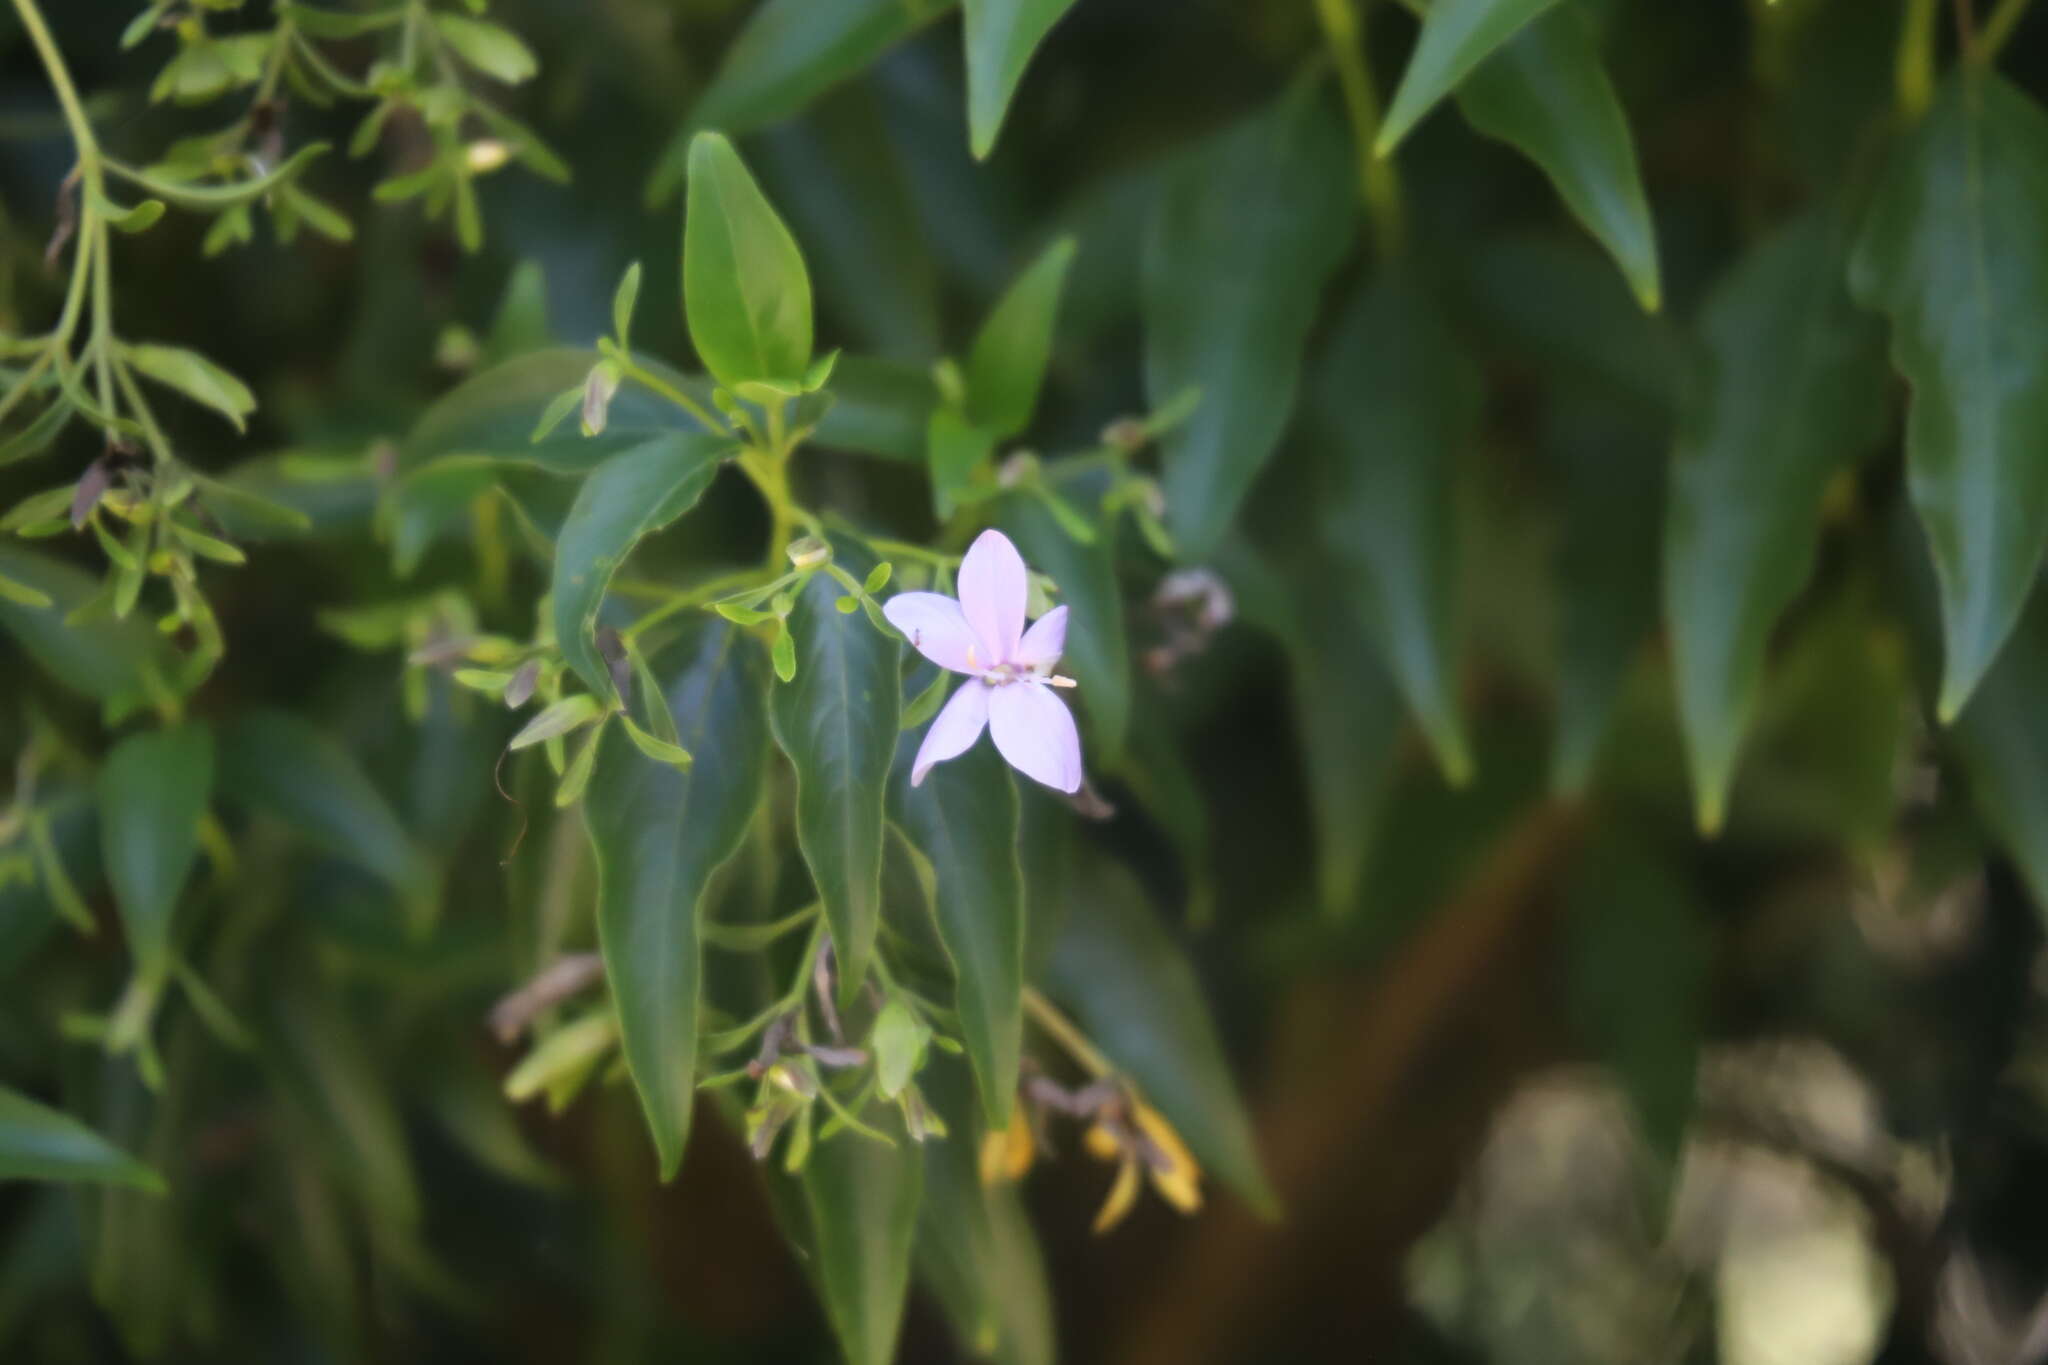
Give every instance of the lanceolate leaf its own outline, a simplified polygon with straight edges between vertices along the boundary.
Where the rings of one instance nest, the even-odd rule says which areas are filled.
[[[0,574],[49,597],[52,605],[38,608],[0,596],[0,632],[12,638],[27,655],[64,686],[106,703],[110,710],[123,710],[163,687],[172,662],[161,638],[139,616],[120,621],[105,617],[72,624],[65,618],[99,592],[99,582],[74,566],[6,543],[0,543]]]
[[[1830,477],[1870,449],[1885,429],[1884,374],[1880,339],[1869,320],[1854,311],[1840,283],[1841,235],[1834,220],[1817,211],[1783,230],[1746,258],[1715,291],[1702,317],[1703,369],[1673,457],[1665,552],[1665,600],[1681,719],[1690,755],[1699,824],[1717,830],[1763,667],[1770,630],[1810,575],[1823,492]]]
[[[792,681],[775,686],[772,710],[775,737],[797,771],[797,837],[823,906],[841,973],[841,997],[850,1002],[863,983],[879,922],[885,784],[897,744],[901,698],[898,641],[881,633],[862,613],[842,614],[834,606],[842,591],[827,574],[818,573],[799,597],[788,624],[796,649],[797,671]],[[833,538],[835,561],[861,579],[876,562],[863,546],[844,536]]]
[[[704,434],[672,434],[611,457],[586,478],[556,540],[552,593],[556,636],[566,659],[590,690],[602,698],[613,693],[609,673],[596,648],[593,629],[606,590],[619,565],[642,538],[676,520],[693,507],[714,476],[721,460],[737,449],[728,438]]]
[[[2025,94],[1974,64],[1965,64],[1894,158],[1883,186],[1870,206],[1850,262],[1850,284],[1859,301],[1890,316],[1893,359],[1912,387],[1906,438],[1909,490],[1927,534],[1940,586],[1945,668],[1937,712],[1944,721],[1956,717],[2018,620],[2048,544],[2048,461],[2042,458],[2040,433],[2048,426],[2048,334],[2039,325],[2048,308],[2048,117]]]
[[[798,246],[727,138],[714,133],[699,133],[691,144],[683,252],[685,309],[692,341],[708,371],[730,390],[748,382],[800,387],[811,357],[812,305],[808,276]]]
[[[1073,695],[1090,722],[1093,760],[1101,766],[1114,766],[1122,750],[1129,719],[1132,685],[1130,657],[1121,588],[1115,574],[1112,528],[1099,527],[1096,542],[1084,545],[1070,537],[1039,498],[1010,493],[1000,503],[999,524],[1018,544],[1027,562],[1052,578],[1059,590],[1058,600],[1069,606],[1066,652],[1058,671],[1074,678],[1079,685]]]
[[[1537,18],[1477,68],[1459,89],[1458,99],[1465,116],[1480,132],[1512,144],[1542,168],[1576,216],[1616,259],[1643,309],[1654,311],[1662,304],[1656,240],[1626,117],[1601,61],[1589,20],[1569,3]]]
[[[409,922],[418,930],[430,924],[438,903],[437,875],[395,812],[349,753],[300,717],[283,711],[257,710],[242,717],[224,729],[219,757],[221,794],[253,815],[277,819],[328,853],[359,866],[386,883],[407,904]]]
[[[987,1122],[997,1130],[1008,1123],[1017,1085],[1022,1029],[1025,911],[1018,851],[1019,801],[1010,773],[991,743],[979,744],[957,759],[935,766],[917,788],[908,783],[908,761],[921,737],[906,734],[892,795],[904,828],[929,861],[935,878],[937,925],[954,970],[960,1025]]]
[[[1947,738],[1966,775],[1971,800],[2013,860],[2038,910],[2048,916],[2048,789],[2039,778],[2048,762],[2048,722],[2039,703],[2048,680],[2048,602],[2037,597],[2027,610],[2008,645],[1951,728]]]
[[[1017,279],[996,305],[976,339],[966,367],[969,417],[1001,439],[1016,436],[1027,427],[1034,411],[1052,348],[1054,324],[1067,271],[1077,249],[1073,237],[1061,237],[1050,245]]]
[[[893,1148],[846,1132],[814,1148],[799,1178],[812,1258],[809,1267],[848,1365],[889,1365],[894,1359],[909,1282],[911,1258],[923,1192],[923,1162],[917,1148],[893,1121],[884,1124],[895,1135]]]
[[[1098,861],[1075,888],[1076,906],[1065,920],[1045,972],[1044,985],[1118,1068],[1132,1076],[1149,1102],[1176,1128],[1201,1166],[1234,1189],[1263,1214],[1277,1212],[1277,1199],[1260,1164],[1251,1132],[1191,963],[1163,930],[1131,875],[1119,866]]]
[[[1470,755],[1456,703],[1455,579],[1456,573],[1456,483],[1459,464],[1476,439],[1480,390],[1477,374],[1418,285],[1406,276],[1390,275],[1362,292],[1347,310],[1318,367],[1312,436],[1320,444],[1325,491],[1321,501],[1323,544],[1344,568],[1346,588],[1449,779],[1461,783],[1470,773]]]
[[[1413,126],[1490,55],[1559,0],[1434,0],[1425,16],[1418,41],[1380,129],[1375,150],[1381,155],[1389,154]]]
[[[1051,1301],[1037,1238],[1014,1185],[987,1186],[980,1180],[977,1161],[979,1124],[959,1126],[946,1140],[923,1143],[924,1200],[919,1220],[915,1264],[919,1282],[938,1300],[966,1353],[1004,1365],[1052,1365],[1057,1353]],[[925,1072],[933,1106],[945,1114],[968,1114],[973,1098],[957,1063],[939,1062]]]
[[[986,158],[993,149],[1007,109],[1029,59],[1051,28],[1072,6],[1075,0],[963,0],[971,150],[977,158]]]
[[[0,1087],[0,1180],[75,1181],[123,1186],[161,1194],[167,1188],[160,1176],[69,1115],[39,1103],[5,1087]]]
[[[1322,297],[1325,282],[1350,240],[1354,199],[1344,135],[1320,85],[1304,80],[1267,110],[1239,124],[1178,165],[1153,207],[1142,263],[1146,394],[1156,408],[1194,387],[1202,396],[1193,416],[1161,443],[1168,522],[1181,555],[1196,559],[1215,548],[1284,429],[1297,387],[1303,344]]]
[[[1706,993],[1714,949],[1713,937],[1679,870],[1669,867],[1637,837],[1608,836],[1585,850],[1571,893],[1567,942],[1568,977],[1574,1022],[1585,1041],[1612,1070],[1632,1102],[1653,1150],[1667,1161],[1675,1161],[1694,1102],[1696,1063],[1703,1035]]]
[[[171,729],[137,734],[121,742],[106,759],[98,778],[102,847],[108,877],[137,968],[142,977],[159,980],[170,970],[172,916],[198,851],[198,824],[205,814],[213,786],[214,750],[212,736],[203,726],[188,724]]]
[[[683,182],[691,133],[713,127],[735,136],[795,114],[828,89],[865,69],[884,52],[952,7],[953,0],[838,0],[821,7],[815,0],[765,0],[728,50],[714,79],[666,151],[649,184],[649,199],[659,202]]]
[[[599,867],[599,932],[625,1053],[656,1147],[664,1180],[679,1170],[694,1099],[700,971],[699,916],[704,890],[713,872],[737,849],[759,801],[767,762],[766,661],[759,644],[719,619],[698,624],[650,661],[667,694],[648,703],[669,707],[681,742],[695,761],[685,769],[653,761],[639,752],[618,726],[605,735],[583,809]]]

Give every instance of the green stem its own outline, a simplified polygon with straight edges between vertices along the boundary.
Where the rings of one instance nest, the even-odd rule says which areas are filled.
[[[1895,86],[1898,109],[1908,119],[1917,119],[1931,104],[1933,95],[1935,34],[1939,0],[1908,0],[1899,37],[1895,69]]]
[[[1316,11],[1336,68],[1353,131],[1359,165],[1360,191],[1372,228],[1376,250],[1383,260],[1398,255],[1405,235],[1405,220],[1397,171],[1392,159],[1374,154],[1382,114],[1367,60],[1366,31],[1354,0],[1316,0]]]
[[[1027,987],[1022,995],[1025,1012],[1080,1065],[1092,1075],[1102,1078],[1114,1074],[1115,1068],[1057,1008],[1035,988]]]
[[[678,406],[707,429],[720,434],[730,434],[730,428],[700,404],[668,382],[640,367],[629,358],[621,354],[618,358],[624,376],[635,380],[657,394]]]
[[[1977,59],[1988,66],[1996,57],[2031,4],[2033,0],[2002,0],[1988,18],[1981,32],[1976,54]]]
[[[59,49],[48,29],[35,0],[13,0],[14,6],[50,78],[90,187],[98,188],[98,147],[87,118]]]

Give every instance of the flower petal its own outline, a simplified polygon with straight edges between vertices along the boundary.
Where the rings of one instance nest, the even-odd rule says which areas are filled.
[[[989,667],[1013,661],[1024,626],[1028,587],[1027,569],[1014,545],[1000,530],[985,530],[965,554],[958,576],[961,607],[970,626],[997,656],[984,662]]]
[[[883,605],[884,615],[924,657],[951,671],[974,674],[993,663],[956,601],[941,594],[928,592],[900,592]]]
[[[913,762],[912,786],[919,785],[933,764],[958,756],[974,744],[988,720],[990,686],[977,680],[970,680],[959,688],[931,724]]]
[[[989,727],[1000,754],[1018,771],[1056,790],[1072,794],[1080,788],[1082,777],[1081,751],[1075,723],[1067,707],[1046,686],[1028,679],[989,689]]]
[[[1011,662],[1039,672],[1049,671],[1064,652],[1068,607],[1063,604],[1055,607],[1030,626],[1023,636]]]

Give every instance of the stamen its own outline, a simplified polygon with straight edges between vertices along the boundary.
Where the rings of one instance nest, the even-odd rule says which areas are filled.
[[[1049,675],[1044,679],[1048,685],[1061,688],[1076,688],[1078,684],[1076,680],[1060,675]]]

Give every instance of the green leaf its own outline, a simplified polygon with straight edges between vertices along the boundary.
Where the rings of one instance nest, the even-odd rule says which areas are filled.
[[[636,260],[626,270],[615,293],[612,305],[612,315],[615,338],[622,348],[629,345],[630,326],[637,300],[642,274],[641,264]]]
[[[920,1151],[892,1124],[897,1140],[893,1147],[845,1133],[814,1148],[799,1177],[803,1229],[797,1240],[808,1244],[812,1254],[806,1267],[817,1286],[836,1337],[849,1365],[889,1365],[894,1359],[909,1282],[911,1258],[923,1191],[923,1165]]]
[[[901,700],[898,641],[877,631],[862,615],[842,615],[833,606],[839,590],[829,575],[819,573],[805,586],[787,623],[797,665],[795,677],[774,687],[772,715],[776,740],[797,774],[796,825],[798,840],[822,903],[839,965],[841,999],[850,1004],[864,983],[879,923],[885,786],[896,748]],[[845,537],[833,537],[834,562],[860,577],[876,562],[865,546]]]
[[[1657,311],[1662,295],[1654,230],[1625,113],[1603,66],[1589,19],[1574,6],[1563,5],[1537,18],[1476,69],[1459,89],[1458,100],[1467,120],[1480,132],[1515,146],[1543,169],[1572,211],[1613,256],[1645,311]]]
[[[953,0],[838,0],[823,9],[812,0],[765,0],[728,48],[713,80],[666,151],[649,184],[649,201],[664,200],[683,180],[691,135],[700,128],[718,128],[736,136],[790,116],[842,81],[862,71],[887,50],[952,7]]]
[[[551,338],[546,277],[542,266],[535,260],[525,260],[516,265],[508,277],[489,331],[483,342],[482,357],[486,365],[495,366],[525,354],[547,348]]]
[[[883,103],[869,81],[845,85],[808,113],[749,141],[750,163],[798,239],[804,244],[820,313],[831,317],[850,345],[863,352],[922,362],[939,353],[941,333],[938,266],[915,200],[905,155],[892,138]]]
[[[2048,788],[2039,779],[2048,766],[2048,729],[2039,700],[2048,681],[2048,599],[2034,598],[2010,642],[1945,737],[1967,776],[1970,799],[2014,862],[2039,914],[2048,906]]]
[[[122,1186],[162,1195],[167,1189],[162,1177],[72,1117],[0,1085],[0,1180],[73,1181]]]
[[[1026,429],[1035,409],[1052,348],[1055,321],[1065,278],[1076,253],[1076,239],[1065,235],[1055,240],[1014,282],[993,309],[976,338],[966,366],[968,417],[1000,438],[1012,438]]]
[[[441,37],[465,63],[496,80],[509,84],[519,84],[531,78],[539,68],[533,54],[515,34],[493,23],[444,12],[433,14],[434,25]]]
[[[1559,585],[1557,732],[1551,760],[1552,789],[1573,795],[1584,790],[1610,730],[1614,707],[1630,670],[1655,629],[1659,606],[1662,512],[1666,502],[1665,461],[1659,457],[1669,438],[1603,400],[1555,395],[1543,423],[1542,444],[1561,468],[1563,513],[1557,572]]]
[[[1009,771],[992,744],[978,744],[962,756],[932,768],[918,787],[909,784],[909,763],[920,736],[906,734],[891,798],[905,831],[930,863],[936,881],[935,914],[941,940],[953,967],[961,1033],[973,1069],[983,1113],[992,1129],[1007,1126],[1015,1095],[1021,1051],[1025,906],[1018,852],[1019,804]]]
[[[570,425],[539,441],[532,440],[537,417],[564,390],[581,391],[587,374],[600,358],[592,349],[553,348],[524,354],[469,378],[428,407],[401,444],[400,472],[412,472],[435,458],[472,455],[560,474],[584,474],[618,452],[640,446],[653,437],[702,430],[683,410],[637,383],[628,380],[612,398],[604,434],[586,439]],[[703,382],[643,357],[634,363],[709,407],[709,388]]]
[[[596,695],[585,693],[564,698],[552,704],[531,719],[510,741],[508,749],[516,751],[559,738],[597,719],[606,709]]]
[[[1346,916],[1358,909],[1381,810],[1386,800],[1402,725],[1402,702],[1373,644],[1341,592],[1342,576],[1318,555],[1308,557],[1283,578],[1241,543],[1232,545],[1218,566],[1231,586],[1245,620],[1275,636],[1287,656],[1296,744],[1308,786],[1315,836],[1317,883],[1323,908],[1332,918]]]
[[[1074,908],[1062,925],[1044,973],[1044,985],[1115,1065],[1135,1081],[1145,1097],[1178,1131],[1200,1165],[1239,1193],[1263,1216],[1278,1213],[1278,1202],[1258,1159],[1252,1134],[1192,964],[1162,928],[1130,873],[1120,866],[1098,861],[1074,888]]]
[[[901,1094],[923,1064],[933,1030],[901,999],[893,998],[880,1011],[871,1032],[871,1044],[875,1059],[878,1092],[884,1100],[894,1100]]]
[[[737,449],[729,438],[679,432],[611,457],[586,478],[557,537],[552,592],[555,632],[565,659],[594,694],[611,697],[613,688],[606,665],[597,652],[593,631],[606,589],[619,566],[641,539],[675,521],[693,507],[715,475],[721,461]]]
[[[244,713],[223,730],[219,759],[221,794],[251,814],[279,821],[318,848],[373,875],[401,897],[416,928],[430,923],[438,904],[438,875],[395,811],[346,749],[300,716],[278,710],[259,709]]]
[[[699,920],[704,891],[713,873],[738,847],[759,801],[767,768],[766,666],[757,643],[720,620],[700,620],[650,660],[681,743],[695,758],[686,768],[643,757],[626,734],[607,734],[583,811],[599,866],[599,934],[628,1064],[656,1147],[663,1179],[672,1178],[680,1166],[694,1100],[700,967]]]
[[[1479,64],[1557,2],[1557,0],[1433,0],[1423,21],[1421,34],[1377,136],[1374,151],[1379,156],[1390,154],[1409,130],[1441,99],[1464,81]]]
[[[121,356],[139,372],[226,416],[239,432],[246,430],[246,418],[257,408],[254,396],[239,379],[196,352],[180,348],[149,344],[124,344]]]
[[[1183,556],[1198,559],[1216,547],[1285,428],[1297,388],[1303,346],[1329,276],[1352,239],[1352,174],[1344,136],[1317,83],[1305,80],[1268,109],[1229,130],[1178,164],[1154,204],[1142,262],[1146,394],[1156,408],[1193,386],[1202,396],[1191,418],[1161,441],[1168,525]]]
[[[691,143],[683,252],[684,307],[692,342],[709,372],[728,389],[753,381],[799,389],[809,364],[813,338],[810,282],[798,246],[729,141],[718,133],[699,133]]]
[[[1104,531],[1092,545],[1076,542],[1062,527],[1042,499],[1025,493],[1010,493],[1000,500],[998,522],[1018,545],[1028,565],[1052,578],[1059,590],[1059,600],[1069,607],[1065,657],[1057,670],[1074,678],[1079,685],[1072,694],[1088,718],[1095,762],[1113,769],[1122,751],[1130,715],[1132,679],[1122,591],[1115,572],[1113,536]]]
[[[2048,335],[2038,323],[2048,308],[2048,180],[2039,172],[2048,154],[2048,118],[2022,91],[1968,63],[1897,153],[1865,219],[1850,262],[1850,285],[1858,301],[1890,316],[1893,360],[1913,389],[1905,434],[1909,491],[1927,534],[1940,586],[1944,668],[1937,713],[1944,722],[1956,717],[2018,620],[2048,546],[2048,461],[2041,460],[2036,436],[2048,423]]]
[[[1842,242],[1838,223],[1818,211],[1788,226],[1744,259],[1715,290],[1702,313],[1703,368],[1672,459],[1664,568],[1665,598],[1680,716],[1692,768],[1698,822],[1704,831],[1718,830],[1763,668],[1770,631],[1811,575],[1824,492],[1830,479],[1871,449],[1887,428],[1883,359],[1878,329],[1852,307],[1841,284]]]
[[[935,514],[940,521],[946,521],[962,503],[975,502],[996,488],[992,461],[996,440],[993,433],[976,425],[948,406],[932,412],[928,430],[928,463]]]
[[[145,980],[162,981],[171,968],[171,921],[183,888],[198,855],[198,825],[206,813],[213,789],[214,739],[202,725],[190,724],[131,736],[110,752],[97,778],[102,850],[108,878],[138,972]]]
[[[0,575],[52,599],[51,607],[37,607],[0,598],[0,631],[12,637],[27,655],[64,686],[106,703],[110,710],[123,711],[157,693],[167,691],[163,679],[171,673],[171,659],[162,639],[139,619],[119,621],[104,617],[72,624],[66,619],[102,590],[101,582],[73,566],[11,545],[0,544]]]
[[[970,142],[975,158],[984,160],[993,149],[1005,115],[1029,59],[1058,20],[1071,8],[1075,0],[963,0]]]
[[[1567,980],[1574,1028],[1610,1068],[1633,1103],[1652,1150],[1668,1163],[1676,1161],[1693,1106],[1715,940],[1680,870],[1666,865],[1642,838],[1608,832],[1584,852],[1570,891],[1566,941]]]
[[[1322,453],[1320,511],[1324,546],[1343,568],[1347,592],[1450,781],[1460,785],[1470,774],[1471,758],[1456,695],[1456,487],[1459,463],[1476,442],[1481,390],[1478,375],[1415,280],[1390,274],[1358,294],[1347,309],[1316,372],[1312,434]]]
[[[836,401],[818,426],[814,441],[821,447],[922,464],[926,460],[928,424],[939,403],[939,394],[928,367],[881,359],[847,356],[836,365],[829,389]]]
[[[45,592],[0,575],[0,601],[34,609],[48,609],[54,605],[52,598]]]
[[[30,421],[15,433],[0,440],[0,467],[41,453],[51,445],[76,413],[75,405],[58,396],[52,400]]]
[[[915,1262],[917,1278],[940,1304],[965,1353],[1005,1365],[1052,1365],[1057,1357],[1057,1337],[1043,1257],[1016,1185],[985,1186],[979,1178],[977,1124],[944,1139],[923,1144],[924,1200],[919,1217]],[[944,1061],[929,1070],[933,1104],[942,1113],[964,1114],[973,1100],[958,1064]]]

